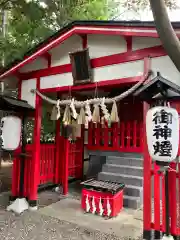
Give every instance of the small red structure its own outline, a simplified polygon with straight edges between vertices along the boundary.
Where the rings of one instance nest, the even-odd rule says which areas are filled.
[[[63,185],[63,194],[68,193],[68,178],[71,176],[82,179],[83,159],[84,149],[95,154],[103,152],[112,168],[118,169],[108,158],[110,153],[122,154],[116,161],[122,162],[121,171],[121,175],[126,183],[126,188],[124,192],[124,201],[130,196],[134,196],[136,206],[141,203],[141,192],[144,196],[144,237],[149,240],[149,234],[153,228],[158,235],[164,228],[165,215],[164,208],[164,177],[158,174],[158,167],[150,158],[146,147],[145,119],[148,105],[130,96],[119,102],[118,108],[120,123],[112,123],[111,126],[90,123],[89,127],[75,143],[71,143],[61,132],[59,119],[56,123],[56,131],[55,142],[50,144],[41,144],[42,109],[43,103],[42,98],[37,94],[31,92],[35,89],[50,98],[66,99],[73,97],[80,101],[84,101],[95,96],[104,97],[113,97],[122,93],[140,81],[150,69],[154,72],[160,71],[164,77],[179,85],[179,73],[163,48],[153,22],[143,22],[83,21],[78,21],[70,24],[26,54],[23,60],[14,62],[0,73],[0,80],[8,83],[11,88],[18,85],[19,99],[25,100],[35,109],[35,113],[31,116],[35,121],[33,132],[33,143],[26,146],[30,156],[26,161],[25,172],[25,182],[24,195],[29,201],[30,207],[37,207],[38,189],[39,185],[50,182]],[[180,236],[180,229],[178,225],[180,218],[176,209],[179,204],[177,186],[180,186],[180,172],[170,171],[169,181],[172,186],[170,190],[171,214],[171,234]],[[19,191],[18,184],[20,159],[16,157],[13,164],[12,199],[16,199]],[[176,33],[179,38],[180,23],[172,23]],[[171,104],[180,112],[180,103],[177,101]],[[172,170],[180,167],[179,163],[172,163]],[[152,214],[152,199],[154,199],[154,218]],[[133,158],[139,165],[131,165]],[[162,219],[159,219],[162,205]],[[158,189],[162,188],[162,198]],[[128,158],[124,160],[123,155],[127,154]],[[129,174],[130,169],[134,174]],[[141,171],[143,165],[143,177]],[[138,156],[144,155],[142,159]],[[76,63],[75,56],[78,59]]]
[[[92,179],[87,181],[83,183],[84,187],[82,191],[81,201],[81,205],[82,209],[86,212],[94,213],[98,214],[102,216],[112,218],[110,217],[115,217],[119,214],[123,207],[123,190],[124,186],[123,184],[119,184],[109,183],[98,181]],[[87,205],[89,205],[89,208],[87,212],[87,209]]]

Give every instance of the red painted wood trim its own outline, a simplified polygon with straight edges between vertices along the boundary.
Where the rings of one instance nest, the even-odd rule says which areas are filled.
[[[129,36],[125,37],[125,38],[127,46],[127,52],[132,52],[132,37],[130,36]]]
[[[21,67],[40,56],[49,50],[65,40],[74,34],[97,34],[114,35],[131,36],[135,36],[142,37],[140,36],[154,37],[158,37],[158,35],[156,31],[150,30],[146,31],[144,27],[143,30],[136,31],[137,28],[133,27],[126,28],[120,27],[114,27],[113,29],[112,25],[108,30],[108,26],[103,26],[96,27],[92,26],[74,26],[73,28],[66,32],[61,35],[54,40],[45,45],[40,49],[30,56],[25,58],[24,60],[17,64],[7,71],[0,75],[0,79],[5,77],[8,75],[13,73]],[[177,36],[179,37],[180,35],[178,32]],[[132,30],[134,29],[135,31]]]
[[[109,88],[110,86],[113,87],[121,85],[125,84],[123,85],[129,84],[136,83],[142,79],[142,76],[136,76],[132,77],[125,78],[110,80],[106,80],[98,82],[98,88],[104,88],[108,87]],[[71,91],[73,92],[78,91],[82,91],[94,89],[96,88],[96,83],[92,83],[90,84],[81,85],[75,86],[71,86]],[[65,87],[61,87],[51,88],[41,89],[41,92],[45,93],[52,92],[65,92],[69,91],[69,86],[63,86]]]
[[[141,49],[130,52],[120,53],[102,57],[91,59],[91,64],[92,68],[94,68],[106,66],[115,64],[119,64],[127,62],[141,60],[148,56],[152,58],[154,57],[158,57],[167,55],[164,50],[162,46],[156,46],[154,47]],[[72,71],[71,64],[66,64],[64,65],[58,66],[40,70],[30,72],[26,73],[22,73],[19,77],[23,80],[27,80],[31,78],[35,78],[40,77],[54,75],[59,74],[68,73]]]
[[[151,70],[151,58],[149,57],[145,57],[144,60],[144,76],[149,72],[147,71]],[[146,80],[146,82],[149,81],[150,78]]]
[[[48,68],[52,67],[51,66],[51,54],[47,52],[41,56],[46,59],[48,64]]]
[[[109,35],[113,35],[130,36],[146,37],[150,37],[157,38],[159,37],[157,33],[158,32],[154,32],[134,31],[135,32],[130,31],[126,31],[122,29],[108,29],[99,27],[99,28],[97,27],[93,29],[84,29],[81,27],[76,27],[74,33],[79,34],[96,34]]]
[[[0,79],[5,77],[13,73],[19,69],[19,68],[24,66],[25,64],[29,63],[34,60],[38,57],[40,56],[52,48],[56,46],[60,43],[61,43],[73,35],[74,31],[74,29],[71,29],[71,30],[65,33],[53,41],[49,43],[45,46],[30,56],[26,58],[22,61],[13,67],[2,74],[0,75]]]
[[[146,115],[149,108],[149,105],[146,103],[144,103],[143,113],[144,117],[143,116],[144,121],[143,128],[144,134],[143,138],[144,144],[144,151],[143,170],[143,178],[144,176],[143,187],[144,191],[143,192],[144,197],[143,198],[143,230],[146,231],[150,231],[151,229],[151,189],[151,159],[149,155],[147,143],[146,132]]]
[[[153,30],[148,30],[148,31],[144,29],[140,30],[141,29],[136,30],[136,28],[128,27],[130,28],[114,27],[115,28],[110,27],[109,29],[106,27],[98,27],[91,26],[93,27],[88,26],[87,28],[82,26],[78,26],[76,27],[74,32],[78,34],[95,34],[112,35],[130,36],[144,37],[148,37],[159,38],[158,34],[155,29]],[[175,34],[179,37],[180,37],[180,33]]]
[[[40,143],[41,127],[42,109],[42,100],[37,94],[36,96],[36,105],[35,110],[36,108],[35,115],[35,120],[34,133],[33,152],[32,163],[31,182],[31,186],[29,198],[31,200],[37,200],[37,192],[39,183],[40,171],[40,147],[41,147]],[[40,79],[37,79],[37,80],[36,86],[38,90],[40,87]]]
[[[85,49],[87,48],[87,35],[85,34],[86,35],[81,35],[82,41],[82,48]]]

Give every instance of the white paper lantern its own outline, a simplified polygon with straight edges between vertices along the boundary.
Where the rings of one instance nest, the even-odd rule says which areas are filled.
[[[158,161],[169,162],[173,161],[177,157],[179,142],[179,118],[178,113],[175,109],[168,107],[163,107],[159,106],[157,107],[151,108],[148,112],[146,118],[146,127],[147,141],[149,153],[152,158],[153,159]]]
[[[19,147],[21,139],[21,129],[22,123],[21,119],[15,116],[8,116],[3,118],[2,117],[1,124],[1,129],[2,133],[1,137],[3,141],[2,145],[2,149],[7,150],[15,150]]]

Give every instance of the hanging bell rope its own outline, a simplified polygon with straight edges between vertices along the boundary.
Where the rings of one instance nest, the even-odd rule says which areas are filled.
[[[141,77],[143,78],[137,83],[129,89],[123,93],[113,98],[105,98],[104,103],[106,104],[110,104],[114,102],[115,101],[117,102],[123,99],[134,92],[135,91],[152,75],[152,71],[150,71]],[[75,100],[74,103],[74,104],[76,108],[80,108],[86,106],[88,101],[88,104],[100,104],[103,100],[103,98],[93,98],[95,99],[91,99],[84,101],[79,101]],[[39,90],[35,89],[32,89],[31,92],[35,94],[35,93],[44,100],[52,104],[57,104],[57,101],[50,98],[42,94]],[[59,101],[59,105],[62,106],[69,105],[71,104],[71,100],[69,99],[67,100],[63,100]]]

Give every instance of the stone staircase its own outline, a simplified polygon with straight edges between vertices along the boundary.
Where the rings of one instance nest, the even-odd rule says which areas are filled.
[[[122,182],[125,183],[124,196],[124,206],[127,207],[135,209],[139,208],[142,204],[143,198],[143,160],[141,156],[137,154],[123,153],[125,154],[123,154],[119,156],[107,155],[106,158],[106,163],[102,165],[102,170],[98,175],[98,180],[118,182]]]

